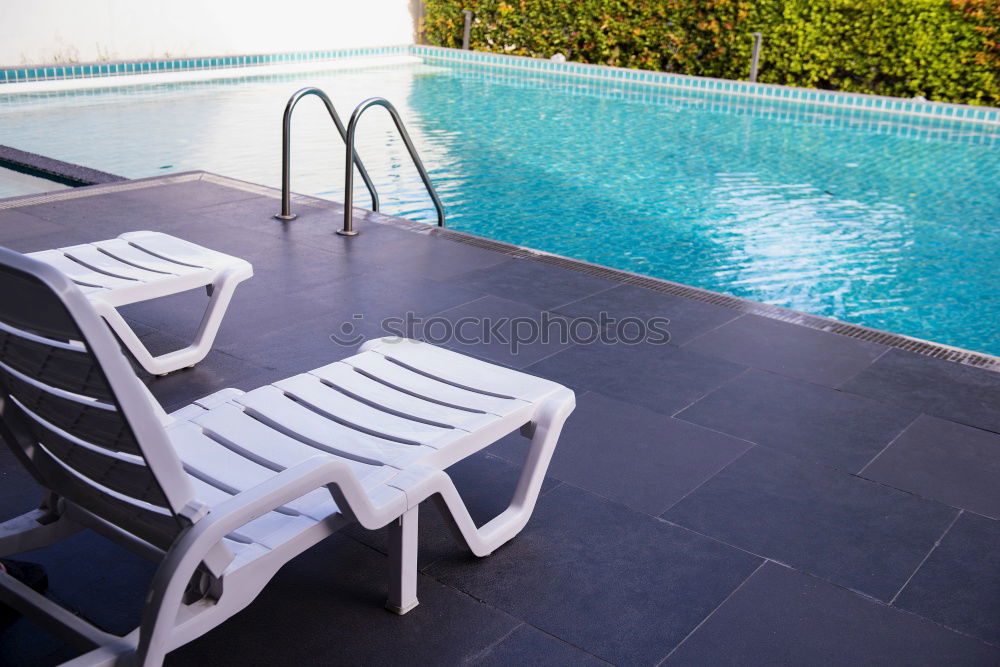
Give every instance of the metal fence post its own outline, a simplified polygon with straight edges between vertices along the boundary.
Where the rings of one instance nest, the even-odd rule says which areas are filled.
[[[758,32],[752,33],[753,39],[753,47],[751,65],[749,78],[750,82],[756,82],[757,80],[760,54],[762,39],[762,33]]]
[[[463,10],[464,18],[464,27],[462,47],[463,50],[469,50],[471,28],[473,17],[473,12],[469,10]]]

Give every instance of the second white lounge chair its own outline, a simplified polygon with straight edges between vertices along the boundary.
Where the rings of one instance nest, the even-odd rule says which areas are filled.
[[[421,343],[386,339],[370,342],[358,355],[252,391],[224,390],[166,416],[130,368],[118,345],[80,289],[54,267],[0,247],[0,434],[48,494],[42,508],[0,525],[0,557],[42,547],[88,527],[159,563],[140,626],[123,638],[104,632],[9,576],[0,573],[0,599],[42,621],[85,651],[78,664],[160,664],[165,654],[210,630],[249,604],[284,563],[353,520],[370,530],[389,525],[391,571],[387,607],[400,614],[416,606],[418,506],[433,497],[472,552],[483,557],[519,533],[530,517],[563,423],[574,408],[574,393],[558,384]],[[531,439],[530,452],[508,509],[478,529],[444,469],[517,429]]]
[[[51,265],[68,276],[87,297],[140,365],[150,374],[161,375],[195,365],[209,353],[236,286],[253,275],[252,265],[246,261],[161,232],[137,231],[123,234],[114,239],[31,253],[31,257]],[[142,343],[117,309],[122,306],[175,294],[204,286],[210,298],[192,343],[187,347],[154,357]]]

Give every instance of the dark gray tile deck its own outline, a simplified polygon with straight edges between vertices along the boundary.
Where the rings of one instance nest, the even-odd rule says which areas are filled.
[[[1000,519],[1000,434],[982,430],[933,417],[922,415],[880,454],[861,474],[865,477],[957,507]]]
[[[632,345],[622,344],[598,344],[575,345],[528,367],[528,371],[563,383],[573,387],[596,391],[611,397],[635,403],[664,414],[672,414],[685,407],[743,371],[745,367],[720,359],[703,355],[665,344],[640,343]]]
[[[1000,650],[970,638],[961,636],[929,621],[858,596],[825,582],[773,563],[768,563],[757,572],[702,626],[671,655],[665,665],[744,665],[748,664],[799,665],[815,664],[884,666],[889,665],[995,665],[1000,659]]]
[[[49,249],[56,247],[78,244],[93,239],[93,235],[71,227],[59,226],[54,230],[48,229],[43,233],[39,234],[29,233],[10,239],[4,238],[3,243],[10,247],[26,253]],[[7,225],[0,219],[0,224],[5,229],[13,232],[24,229],[23,222],[19,221],[13,224]],[[46,221],[37,218],[39,225],[47,225]]]
[[[643,321],[653,318],[666,318],[671,322],[665,327],[670,334],[670,343],[679,346],[698,336],[740,316],[736,311],[680,297],[656,292],[634,285],[622,285],[558,307],[555,311],[574,317],[588,317],[596,320],[603,312],[620,323],[627,318],[638,318]],[[628,329],[623,332],[628,336]]]
[[[192,174],[78,190],[0,210],[0,243],[25,252],[91,241],[142,228],[166,231],[250,260],[256,276],[239,287],[212,354],[195,368],[144,381],[168,409],[229,385],[247,389],[346,357],[366,337],[382,336],[384,318],[539,315],[548,308],[565,317],[669,317],[671,344],[530,344],[516,354],[501,345],[471,345],[463,351],[564,382],[578,390],[578,409],[566,427],[533,519],[522,534],[486,559],[475,559],[457,545],[433,506],[420,511],[420,606],[402,619],[385,612],[385,533],[352,527],[291,562],[246,611],[168,658],[170,663],[435,664],[655,664],[672,652],[670,663],[893,663],[995,661],[1000,593],[997,522],[969,512],[994,513],[997,455],[993,432],[1000,430],[1000,375],[892,350],[873,362],[883,348],[840,336],[774,321],[459,242],[370,212],[356,211],[357,238],[336,236],[343,211],[338,205],[295,197],[296,222],[278,223],[276,192],[218,177]],[[24,557],[47,564],[55,597],[118,632],[133,626],[153,567],[92,534]],[[450,470],[476,521],[483,523],[508,504],[526,449],[525,439],[513,434]],[[156,352],[188,341],[206,298],[198,292],[126,309],[140,336]],[[53,665],[75,653],[23,618],[0,634],[0,664]],[[39,490],[5,449],[0,452],[0,521],[35,505]],[[903,589],[891,606],[881,605],[847,588],[887,601]]]
[[[463,273],[454,277],[459,283],[471,289],[478,289],[497,296],[516,299],[542,309],[551,309],[618,285],[612,281],[548,265],[521,259],[512,259],[504,263]]]
[[[735,438],[589,391],[578,399],[577,411],[565,427],[562,445],[557,450],[550,469],[552,476],[651,515],[659,515],[752,446],[749,442]],[[498,455],[521,464],[527,456],[527,442],[522,438],[510,436],[494,446]]]
[[[509,636],[496,645],[474,657],[473,663],[485,666],[505,667],[513,665],[530,665],[540,667],[569,667],[579,665],[589,667],[608,664],[601,660],[526,624],[519,627]]]
[[[428,575],[527,621],[534,626],[615,664],[652,664],[663,657],[762,562],[757,557],[654,519],[565,484],[540,499],[531,522],[521,535],[482,561],[458,553],[441,559],[427,570]]]
[[[67,231],[64,226],[12,209],[13,210],[0,210],[0,229],[4,229],[4,242],[9,243],[13,241]]]
[[[247,199],[259,196],[251,192],[200,180],[196,181],[166,185],[155,188],[142,188],[123,192],[118,198],[123,201],[136,202],[142,205],[151,205],[163,210],[189,211],[215,205]]]
[[[160,197],[163,201],[159,204],[127,198],[134,193],[115,193],[55,200],[17,208],[20,212],[73,228],[89,231],[115,224],[129,225],[131,230],[144,229],[165,230],[187,225],[198,217],[189,213],[180,213],[178,208],[167,203],[175,198]],[[181,187],[191,185],[185,182]],[[155,192],[154,188],[145,190]]]
[[[895,603],[899,607],[1000,646],[1000,522],[966,512],[961,515],[938,546],[902,591]]]
[[[566,349],[570,344],[568,334],[568,321],[558,315],[547,321],[538,309],[523,303],[490,295],[483,297],[437,313],[416,329],[417,337],[463,353],[516,368],[522,368]]]
[[[808,463],[762,448],[754,448],[731,464],[663,515],[670,521],[871,596],[887,602],[899,590],[958,513],[952,508],[818,465]]]
[[[946,419],[993,431],[1000,432],[1000,373],[974,368],[894,349],[842,386],[843,390],[918,409]]]
[[[677,417],[776,449],[855,472],[864,467],[913,421],[918,413],[855,395],[762,371],[751,369],[680,412]]]
[[[684,346],[688,349],[795,378],[829,386],[838,386],[864,369],[887,349],[879,345],[756,315],[746,314],[695,339]]]

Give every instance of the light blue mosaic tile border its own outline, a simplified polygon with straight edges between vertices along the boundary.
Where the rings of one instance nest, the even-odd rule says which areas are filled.
[[[452,76],[471,81],[500,82],[504,85],[524,89],[548,90],[555,86],[564,94],[593,98],[645,103],[677,109],[690,108],[735,115],[805,123],[827,127],[852,129],[872,134],[980,145],[1000,145],[1000,124],[891,112],[871,109],[803,103],[791,98],[770,99],[728,91],[708,91],[698,88],[678,88],[638,82],[613,80],[558,73],[529,74],[522,69],[486,66],[425,56],[421,58],[426,64],[446,66]]]
[[[2,84],[171,72],[240,68],[363,57],[398,55],[415,55],[430,62],[457,63],[521,72],[528,72],[547,77],[556,76],[565,81],[576,79],[625,85],[629,91],[657,88],[710,94],[717,96],[750,98],[788,105],[788,109],[800,105],[847,110],[864,114],[923,117],[942,121],[943,125],[976,123],[1000,127],[1000,109],[859,94],[816,90],[782,86],[568,62],[560,63],[543,59],[420,45],[389,46],[286,53],[82,64],[60,64],[23,68],[12,67],[0,68],[0,92]]]
[[[399,55],[410,55],[410,45],[392,46],[270,54],[153,60],[81,64],[57,64],[24,68],[10,67],[0,68],[0,84],[73,79],[188,71],[253,67],[360,57]]]
[[[676,74],[567,62],[561,63],[543,59],[428,46],[415,46],[411,48],[411,54],[427,59],[432,65],[434,61],[462,63],[500,67],[549,75],[557,75],[652,86],[662,86],[684,90],[747,96],[775,101],[843,108],[862,111],[929,117],[966,123],[1000,124],[1000,108],[952,104],[861,94],[826,91],[767,84],[689,76]]]

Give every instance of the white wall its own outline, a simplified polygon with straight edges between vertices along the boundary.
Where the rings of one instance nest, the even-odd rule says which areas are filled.
[[[3,0],[0,4],[0,65],[11,65],[192,56],[236,55],[391,45],[413,43],[415,0],[158,0]]]

